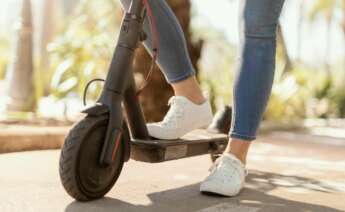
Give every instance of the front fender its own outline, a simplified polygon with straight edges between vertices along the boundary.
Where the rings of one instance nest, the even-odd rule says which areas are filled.
[[[91,106],[88,107],[81,111],[82,113],[92,116],[98,116],[106,114],[110,113],[109,112],[108,106],[104,105],[100,103],[96,103],[95,105]]]

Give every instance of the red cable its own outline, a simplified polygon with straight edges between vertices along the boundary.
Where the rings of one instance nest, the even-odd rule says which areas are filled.
[[[151,7],[148,2],[148,0],[142,0],[148,16],[150,23],[150,28],[152,35],[152,50],[153,52],[151,65],[150,70],[145,79],[145,81],[143,85],[137,92],[137,97],[139,96],[144,89],[149,83],[151,79],[155,66],[158,56],[158,46],[159,40],[157,27],[156,20],[153,14]]]
[[[122,129],[117,136],[115,140],[115,146],[112,153],[112,161],[116,160],[115,159],[115,158],[119,145],[120,142],[122,137]]]
[[[149,83],[154,70],[158,55],[158,34],[156,22],[155,18],[153,14],[150,6],[148,2],[148,0],[142,0],[143,2],[144,7],[146,8],[147,14],[149,18],[151,31],[152,35],[152,43],[153,49],[152,47],[153,52],[151,65],[150,70],[146,78],[143,86],[137,91],[136,96],[137,97],[139,96],[144,89]],[[112,153],[112,159],[114,162],[116,154],[116,153],[118,149],[119,145],[121,139],[122,131],[121,131],[115,140],[115,146]]]

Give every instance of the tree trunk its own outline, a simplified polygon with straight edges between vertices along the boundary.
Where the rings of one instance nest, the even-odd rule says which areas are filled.
[[[173,95],[173,91],[170,86],[166,81],[164,77],[157,66],[149,84],[142,93],[140,100],[143,106],[144,113],[146,118],[148,122],[158,121],[162,120],[168,109],[167,103],[169,98]],[[176,15],[185,33],[186,38],[190,55],[195,68],[201,54],[202,43],[201,42],[194,46],[191,42],[190,22],[191,18],[191,4],[190,0],[169,0],[167,1]],[[141,78],[145,78],[150,67],[151,63],[151,58],[144,48],[140,47],[136,53],[134,68],[136,75],[141,75]]]
[[[32,32],[32,23],[31,4],[30,0],[23,0],[22,3],[21,20],[18,22],[16,30],[16,39],[14,45],[13,57],[7,75],[8,89],[7,93],[9,100],[6,107],[8,111],[33,111],[35,106],[34,96],[33,75],[33,55]]]
[[[331,28],[333,20],[333,16],[331,15],[330,14],[328,18],[327,16],[327,27],[326,42],[325,59],[325,69],[327,73],[329,78],[331,78],[332,73],[331,72],[331,66],[330,62],[331,56],[331,46],[332,42],[331,33]]]

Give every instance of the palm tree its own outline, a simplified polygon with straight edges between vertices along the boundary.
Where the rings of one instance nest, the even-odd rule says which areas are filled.
[[[162,74],[157,68],[155,72],[152,76],[152,80],[148,86],[143,92],[140,99],[143,105],[143,108],[147,121],[158,121],[162,119],[168,109],[167,102],[169,98],[174,94],[170,86],[166,82]],[[191,17],[191,0],[169,0],[167,1],[176,15],[185,33],[188,45],[189,50],[193,63],[195,67],[200,57],[202,44],[201,42],[195,45],[192,44],[191,39],[190,23]],[[148,70],[149,70],[151,62],[151,58],[142,46],[137,52],[137,53],[134,65],[134,71],[143,75],[146,76]]]
[[[16,31],[16,35],[15,46],[13,53],[14,55],[7,74],[8,89],[7,94],[9,98],[9,101],[7,105],[7,111],[33,111],[35,106],[34,96],[33,75],[33,61],[32,28],[31,0],[22,0],[22,5],[21,16],[20,20],[17,25]]]
[[[316,20],[316,18],[321,16],[321,17],[325,18],[327,26],[327,32],[326,49],[325,53],[326,55],[326,59],[325,64],[327,73],[330,75],[330,66],[329,61],[331,50],[330,48],[331,44],[331,26],[333,22],[334,18],[334,14],[337,9],[340,5],[344,5],[344,1],[342,0],[318,0],[315,4],[310,14],[311,21],[312,20]]]

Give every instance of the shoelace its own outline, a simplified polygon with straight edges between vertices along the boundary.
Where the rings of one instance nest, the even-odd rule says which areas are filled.
[[[173,124],[173,127],[177,127],[178,123],[178,119],[182,117],[184,113],[184,108],[185,104],[181,101],[177,101],[179,100],[175,98],[177,97],[173,97],[169,100],[168,104],[170,107],[170,108],[167,114],[162,122],[163,125],[169,125]]]
[[[215,161],[211,166],[209,169],[210,172],[213,172],[218,166],[220,162],[221,158],[220,156],[219,158],[215,160]]]
[[[219,168],[221,168],[226,162],[221,159],[223,159],[222,156],[218,158],[212,165],[209,169],[210,172],[212,172]],[[227,161],[234,167],[235,167],[236,170],[239,171],[237,167],[238,164],[235,163],[239,163],[238,162],[234,160],[229,160],[231,161]],[[245,167],[244,169],[244,176],[247,176],[249,173],[247,169]]]

